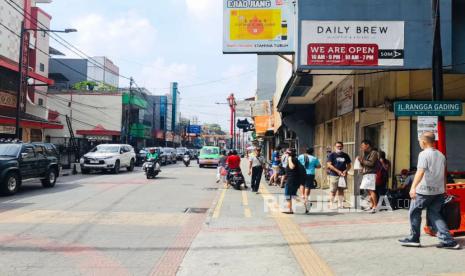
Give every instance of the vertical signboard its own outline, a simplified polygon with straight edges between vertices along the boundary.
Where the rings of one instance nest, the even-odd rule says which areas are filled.
[[[307,20],[302,22],[300,50],[300,65],[303,67],[312,67],[312,68],[325,66],[338,67],[345,67],[349,66],[356,67],[402,67],[404,64],[404,21],[315,21]]]
[[[223,14],[224,18],[223,35],[223,53],[294,53],[295,13],[294,0],[223,0],[224,10]]]
[[[353,111],[354,107],[354,78],[352,77],[348,77],[338,85],[336,89],[337,99],[337,115],[340,116]]]
[[[436,142],[438,139],[438,117],[434,116],[419,116],[418,118],[417,125],[418,139],[425,132],[431,132],[435,134]]]

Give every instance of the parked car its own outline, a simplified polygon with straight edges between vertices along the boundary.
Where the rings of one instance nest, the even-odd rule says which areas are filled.
[[[144,148],[140,150],[138,151],[140,152],[136,153],[136,166],[142,166],[142,165],[145,161],[146,156],[148,152],[149,148]]]
[[[61,169],[58,156],[58,152],[53,144],[44,143],[32,144],[17,142],[19,143],[0,143],[0,193],[3,195],[14,195],[19,189],[23,180],[36,178],[40,179],[43,187],[48,188],[54,187]]]
[[[175,164],[177,162],[176,153],[175,149],[173,148],[168,147],[164,147],[162,150],[162,154],[165,155],[166,160],[166,164]]]
[[[177,160],[182,160],[183,158],[183,157],[188,150],[187,148],[183,147],[180,147],[176,148],[176,154]]]
[[[199,160],[198,158],[199,167],[202,168],[205,166],[213,166],[218,167],[219,160],[220,156],[220,149],[219,147],[205,146],[200,150]]]
[[[86,154],[80,159],[81,172],[84,174],[88,174],[91,170],[108,171],[118,174],[121,168],[126,167],[128,171],[133,171],[134,169],[136,159],[136,155],[132,146],[128,145],[120,144],[101,144],[96,147]]]

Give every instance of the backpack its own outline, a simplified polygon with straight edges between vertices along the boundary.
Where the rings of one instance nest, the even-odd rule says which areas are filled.
[[[384,185],[387,180],[388,176],[388,172],[387,171],[379,160],[378,159],[375,166],[376,170],[376,184],[377,186]]]

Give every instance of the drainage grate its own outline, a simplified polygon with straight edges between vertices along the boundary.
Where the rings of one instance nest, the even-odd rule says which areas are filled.
[[[210,191],[214,191],[218,190],[218,188],[212,187],[207,187],[209,188],[204,188],[201,190]]]
[[[205,213],[210,209],[208,208],[186,208],[184,211],[184,213],[195,213],[200,214]]]

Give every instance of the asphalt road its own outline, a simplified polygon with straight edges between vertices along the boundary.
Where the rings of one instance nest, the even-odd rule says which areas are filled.
[[[211,209],[218,187],[214,181],[215,170],[211,169],[200,169],[194,164],[186,169],[179,161],[178,164],[162,167],[162,172],[155,180],[147,180],[139,168],[132,172],[123,172],[118,175],[106,174],[79,175],[60,178],[54,189],[43,189],[38,181],[24,183],[21,191],[16,196],[0,198],[0,275],[166,275],[171,271],[176,271],[193,240],[205,221],[207,209]]]

